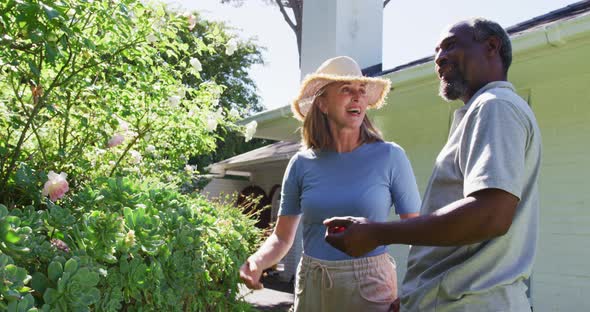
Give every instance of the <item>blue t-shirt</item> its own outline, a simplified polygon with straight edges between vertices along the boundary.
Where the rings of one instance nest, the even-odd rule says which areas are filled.
[[[397,214],[403,214],[420,212],[421,201],[411,165],[403,149],[394,143],[376,142],[361,145],[351,152],[343,153],[328,151],[307,150],[299,152],[291,158],[286,170],[283,182],[279,215],[302,215],[303,235],[303,250],[306,255],[323,260],[347,260],[352,258],[324,241],[325,228],[323,221],[327,218],[338,216],[351,216],[362,217],[378,222],[386,221],[393,203]],[[385,246],[380,246],[362,257],[376,256],[386,252]]]

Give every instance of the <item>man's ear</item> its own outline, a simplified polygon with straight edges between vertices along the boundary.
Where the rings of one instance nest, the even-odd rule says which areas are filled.
[[[487,46],[486,44],[488,54],[489,56],[498,55],[499,55],[502,44],[501,40],[496,36],[491,36],[486,40]]]

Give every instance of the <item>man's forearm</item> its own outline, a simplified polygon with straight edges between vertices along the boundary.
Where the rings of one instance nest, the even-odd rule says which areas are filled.
[[[497,203],[470,197],[452,203],[438,210],[434,213],[400,221],[374,224],[371,227],[371,236],[377,238],[379,245],[400,244],[435,246],[453,246],[470,244],[490,239],[505,234],[509,228],[511,222],[506,225],[505,218],[512,218],[514,211],[503,211],[489,206]]]

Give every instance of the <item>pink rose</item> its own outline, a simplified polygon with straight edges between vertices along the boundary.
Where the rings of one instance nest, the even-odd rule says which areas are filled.
[[[121,144],[125,139],[125,137],[124,136],[120,134],[116,134],[109,140],[107,144],[109,148],[111,148]]]
[[[191,30],[196,26],[197,22],[197,20],[195,16],[194,15],[190,15],[188,18],[189,28],[189,30]]]
[[[62,171],[58,176],[54,171],[50,171],[48,175],[48,181],[44,185],[43,192],[42,190],[42,195],[45,196],[49,195],[51,201],[55,201],[63,197],[65,193],[69,190],[69,186],[67,180],[66,182],[67,174]]]

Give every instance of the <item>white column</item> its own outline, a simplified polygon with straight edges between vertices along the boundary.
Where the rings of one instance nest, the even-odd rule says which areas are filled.
[[[301,78],[313,71],[324,61],[329,58],[341,55],[346,55],[355,59],[363,69],[382,63],[383,6],[383,0],[306,0],[303,5],[303,17],[301,63]]]

